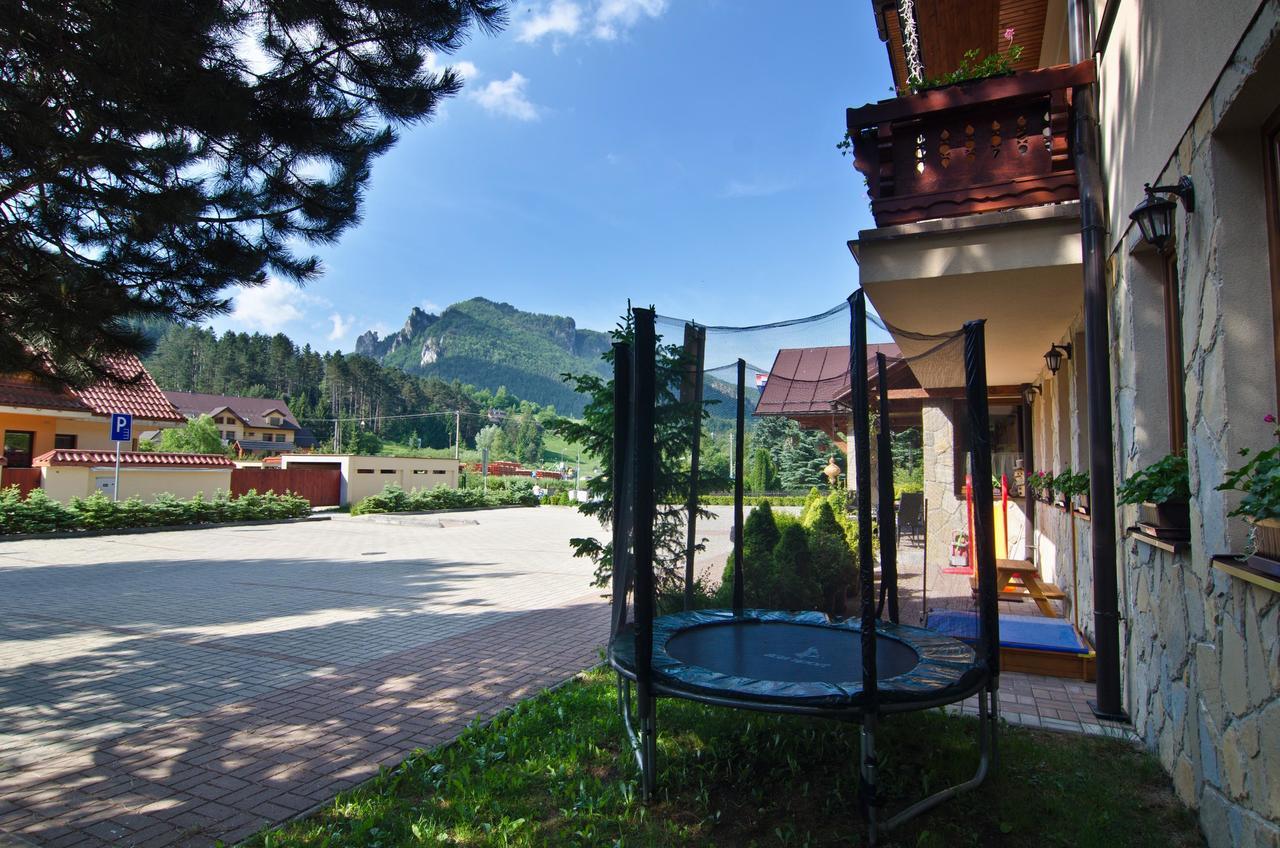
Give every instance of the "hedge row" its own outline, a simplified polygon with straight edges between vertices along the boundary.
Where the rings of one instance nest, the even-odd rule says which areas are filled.
[[[757,506],[763,503],[767,502],[774,506],[798,506],[803,507],[806,503],[806,496],[766,496],[744,495],[743,504],[749,506]],[[732,495],[702,495],[699,502],[705,506],[734,506],[734,499]]]
[[[363,499],[350,510],[352,515],[456,509],[506,505],[538,506],[539,498],[532,493],[532,485],[482,491],[478,489],[454,489],[442,485],[430,490],[415,489],[408,492],[396,484],[389,484],[379,493]]]
[[[135,496],[116,503],[100,492],[84,498],[73,498],[65,505],[48,497],[42,489],[33,489],[24,499],[16,486],[0,489],[0,535],[40,533],[74,530],[90,530],[220,523],[243,521],[296,518],[309,515],[311,507],[307,499],[291,494],[258,493],[252,490],[244,495],[233,498],[221,491],[210,500],[199,494],[189,500],[181,500],[169,494],[160,494],[151,502],[144,502]]]

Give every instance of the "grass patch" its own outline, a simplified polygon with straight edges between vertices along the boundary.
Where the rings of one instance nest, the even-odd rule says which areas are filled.
[[[304,846],[390,848],[394,846],[843,846],[864,844],[865,832],[856,802],[857,726],[712,708],[675,700],[659,701],[659,798],[647,807],[637,800],[634,765],[616,712],[612,675],[599,669],[566,686],[526,702],[482,728],[469,729],[455,744],[413,756],[307,818],[255,837],[248,844],[262,848]],[[1151,756],[1116,740],[1005,728],[1000,737],[1001,768],[983,786],[944,805],[885,837],[881,844],[927,848],[935,846],[1117,846],[1171,848],[1202,845],[1194,819],[1173,797],[1168,779]],[[975,721],[934,711],[885,718],[879,740],[888,810],[971,774],[976,763]]]

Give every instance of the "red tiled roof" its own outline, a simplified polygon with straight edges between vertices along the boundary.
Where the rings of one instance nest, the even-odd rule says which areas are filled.
[[[120,457],[121,467],[171,467],[234,468],[234,463],[224,455],[148,452],[121,452]],[[40,455],[33,460],[33,466],[95,466],[114,465],[116,458],[114,451],[101,451],[70,449],[56,449]]]
[[[113,413],[128,413],[141,420],[182,422],[186,420],[168,400],[137,357],[130,355],[109,355],[101,363],[110,376],[82,389],[67,388],[43,384],[28,375],[7,375],[0,377],[0,405],[84,412],[104,417]]]
[[[201,393],[166,391],[165,396],[179,411],[191,419],[203,414],[215,415],[225,411],[230,411],[246,424],[253,427],[270,427],[267,417],[273,410],[282,413],[284,429],[298,429],[300,425],[285,402],[281,399],[263,398],[250,398]]]
[[[797,415],[830,413],[836,400],[849,393],[849,346],[836,346],[779,350],[754,415]],[[896,343],[868,344],[868,369],[874,375],[876,353],[882,352],[891,358],[900,357],[900,351]]]

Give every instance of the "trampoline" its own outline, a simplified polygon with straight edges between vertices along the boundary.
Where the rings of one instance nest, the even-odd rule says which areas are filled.
[[[652,666],[655,692],[721,706],[812,716],[857,718],[865,708],[869,696],[863,685],[860,622],[852,619],[833,620],[823,613],[746,609],[736,614],[731,610],[694,610],[663,616],[654,620]],[[963,642],[931,630],[878,621],[876,645],[876,691],[881,711],[892,712],[896,706],[912,710],[957,701],[976,693],[985,681],[985,670],[974,649]],[[612,641],[609,654],[614,668],[629,679],[635,680],[635,635],[628,625]]]
[[[631,309],[631,339],[613,344],[613,424],[610,483],[612,615],[607,657],[618,678],[618,704],[639,772],[641,799],[651,800],[657,788],[657,698],[679,698],[718,707],[826,718],[860,725],[860,803],[872,846],[880,833],[982,783],[995,759],[999,668],[994,522],[990,500],[977,502],[972,522],[979,591],[971,625],[962,634],[914,627],[899,623],[894,510],[883,510],[873,524],[871,440],[874,426],[877,443],[876,494],[881,504],[894,501],[886,357],[878,351],[874,365],[879,391],[878,422],[872,423],[865,295],[860,291],[849,298],[849,370],[834,377],[850,383],[847,432],[853,434],[850,461],[857,497],[856,583],[858,614],[836,618],[824,612],[748,608],[745,603],[743,532],[734,532],[731,609],[692,609],[696,520],[699,502],[699,440],[703,425],[704,370],[706,332],[732,332],[750,328],[705,327],[683,322],[687,372],[659,379],[656,313],[651,309]],[[978,763],[973,776],[882,818],[876,745],[878,723],[884,716],[960,702],[978,696]],[[897,360],[916,368],[944,369],[964,398],[969,431],[968,463],[975,480],[992,476],[983,321],[969,321],[962,329],[940,334],[913,333],[892,327],[893,337],[913,343],[918,353]],[[658,493],[659,417],[668,436],[687,413],[691,452],[687,499],[687,544],[684,549],[683,611],[657,616],[657,547],[671,566],[671,533],[657,541],[658,499],[674,493]],[[734,527],[744,527],[745,358],[736,360]],[[805,323],[840,316],[838,307],[816,317],[761,326],[806,329]],[[821,373],[807,383],[810,397],[833,376]],[[723,395],[727,380],[708,381]],[[879,558],[873,550],[873,534],[878,532]]]

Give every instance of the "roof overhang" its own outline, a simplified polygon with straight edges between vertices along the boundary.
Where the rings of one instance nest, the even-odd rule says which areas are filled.
[[[975,319],[986,319],[987,375],[990,386],[1013,386],[1034,381],[1043,367],[1043,353],[1058,341],[1082,308],[1081,246],[1078,202],[988,213],[864,231],[849,246],[860,265],[861,283],[878,315],[891,327],[924,334],[950,332]],[[920,355],[934,343],[892,334],[907,358]],[[950,387],[922,369],[914,369],[926,390]]]

